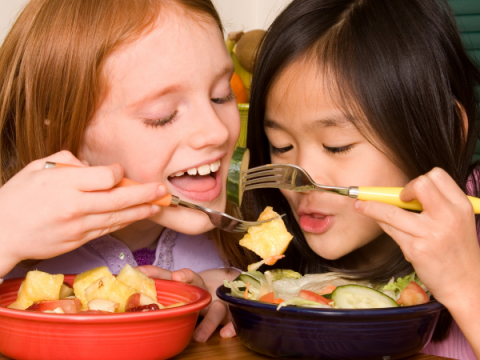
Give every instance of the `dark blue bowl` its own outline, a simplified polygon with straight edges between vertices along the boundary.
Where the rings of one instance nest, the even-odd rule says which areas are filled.
[[[278,311],[274,305],[229,296],[230,290],[222,286],[217,289],[217,296],[228,304],[237,336],[244,345],[257,352],[273,357],[296,357],[330,359],[377,359],[382,360],[403,358],[418,352],[429,342],[441,311],[445,307],[436,301],[432,301],[426,304],[399,308],[393,308],[358,310],[318,309],[294,307],[285,307]]]

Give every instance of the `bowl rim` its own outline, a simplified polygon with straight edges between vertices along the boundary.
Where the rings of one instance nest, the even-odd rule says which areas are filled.
[[[197,312],[209,305],[212,300],[212,295],[207,291],[197,286],[176,282],[171,280],[153,279],[158,287],[167,284],[177,289],[185,290],[198,296],[199,297],[188,304],[177,307],[166,309],[160,311],[138,312],[107,314],[53,314],[11,309],[0,306],[0,317],[5,317],[31,321],[63,323],[126,323],[142,321],[149,321],[172,318],[180,316],[183,316]],[[0,286],[0,288],[11,283],[17,282],[21,283],[25,278],[6,279]],[[77,276],[74,274],[66,274],[65,277]]]
[[[303,315],[314,316],[343,317],[348,314],[348,318],[366,318],[371,319],[376,317],[391,316],[400,316],[398,317],[425,315],[445,309],[444,305],[435,300],[430,301],[429,303],[404,307],[379,308],[373,309],[336,309],[318,308],[284,307],[277,311],[278,305],[238,298],[227,294],[225,285],[222,285],[217,288],[216,293],[219,298],[231,305],[235,306],[248,307],[269,312],[287,314],[291,314],[296,316]]]

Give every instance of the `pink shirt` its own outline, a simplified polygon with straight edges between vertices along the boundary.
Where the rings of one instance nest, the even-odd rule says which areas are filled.
[[[118,274],[126,263],[136,268],[137,264],[130,249],[124,244],[110,235],[106,235],[89,242],[79,248],[51,259],[44,260],[31,268],[18,265],[4,278],[11,278],[24,277],[28,271],[35,269],[53,274],[77,274],[101,266],[107,266],[113,274]],[[218,253],[213,242],[205,234],[197,235],[187,235],[165,228],[159,238],[153,265],[173,271],[184,268],[188,268],[195,272],[224,267],[225,265]]]

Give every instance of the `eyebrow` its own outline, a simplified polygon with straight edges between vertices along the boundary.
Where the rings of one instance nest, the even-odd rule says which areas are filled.
[[[128,104],[128,108],[136,108],[148,103],[163,96],[173,93],[177,92],[182,89],[183,85],[181,84],[176,84],[167,87],[151,94],[151,92],[139,100],[136,101],[129,105]],[[229,65],[222,68],[218,71],[217,75],[214,76],[215,80],[222,78],[224,76],[234,72],[234,68],[232,63],[232,66]]]
[[[331,116],[322,119],[318,119],[313,121],[306,125],[306,130],[311,130],[317,128],[337,127],[342,128],[351,125],[351,121],[346,118],[342,116]],[[285,128],[273,119],[266,118],[264,121],[264,126],[265,128],[281,130],[286,130]]]

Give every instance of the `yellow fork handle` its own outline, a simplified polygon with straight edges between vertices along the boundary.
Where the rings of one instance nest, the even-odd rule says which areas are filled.
[[[397,206],[406,209],[418,211],[422,211],[423,209],[421,204],[416,200],[405,202],[400,200],[399,195],[404,188],[398,187],[358,187],[358,195],[355,197],[361,200],[371,200],[385,203]],[[468,198],[472,204],[475,214],[480,214],[480,199],[475,197],[468,196]]]

